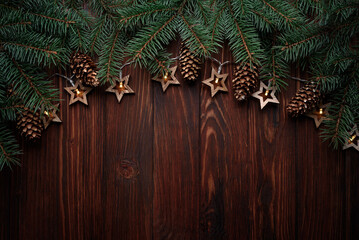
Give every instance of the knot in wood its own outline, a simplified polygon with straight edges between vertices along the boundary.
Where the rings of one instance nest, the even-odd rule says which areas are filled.
[[[139,170],[137,162],[132,160],[125,159],[120,161],[120,167],[119,172],[122,177],[126,179],[131,179],[135,178],[139,174]]]

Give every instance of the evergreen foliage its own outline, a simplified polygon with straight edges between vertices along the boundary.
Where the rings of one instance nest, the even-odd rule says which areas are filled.
[[[3,0],[0,4],[0,56],[0,130],[1,138],[0,167],[12,161],[13,153],[18,153],[18,148],[4,144],[11,135],[5,126],[8,121],[13,121],[23,105],[35,109],[51,107],[58,97],[58,91],[51,86],[44,73],[44,67],[65,66],[71,53],[77,49],[98,57],[98,77],[102,83],[113,82],[113,76],[118,76],[124,64],[134,64],[145,68],[153,74],[164,73],[174,59],[166,49],[167,45],[179,36],[198,57],[206,59],[222,47],[224,40],[228,42],[234,58],[237,63],[260,66],[262,80],[280,89],[293,82],[288,75],[290,65],[297,64],[310,73],[310,81],[316,81],[321,91],[332,104],[329,110],[330,115],[322,130],[323,138],[331,141],[336,148],[348,140],[348,132],[359,119],[359,55],[358,51],[359,13],[359,2],[355,0],[295,0],[163,0],[28,0]],[[9,96],[6,91],[9,87],[13,87],[14,95]]]
[[[19,147],[13,134],[7,124],[11,121],[15,121],[17,116],[27,107],[34,110],[49,110],[58,99],[58,92],[47,78],[46,69],[55,66],[63,66],[67,63],[72,50],[83,49],[89,45],[84,41],[88,38],[83,34],[89,26],[86,21],[89,17],[87,12],[81,9],[77,3],[70,9],[66,8],[63,4],[48,0],[33,0],[19,1],[10,0],[0,2],[0,126],[0,170],[5,166],[19,163],[16,157],[20,152]]]

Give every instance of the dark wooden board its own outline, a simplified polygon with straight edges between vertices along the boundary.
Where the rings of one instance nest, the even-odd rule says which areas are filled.
[[[152,177],[152,166],[153,107],[152,90],[149,78],[149,74],[144,71],[132,70],[125,69],[123,77],[130,73],[130,79],[129,84],[136,94],[125,94],[119,104],[114,94],[107,93],[102,107],[104,110],[104,116],[103,124],[99,126],[104,134],[104,141],[103,148],[104,152],[103,191],[98,194],[102,199],[103,206],[101,215],[105,218],[102,223],[104,227],[102,234],[98,239],[104,238],[105,239],[150,239],[152,235],[152,194],[153,190]]]
[[[0,200],[0,239],[8,240],[9,239],[10,229],[11,224],[10,223],[10,216],[11,206],[12,206],[10,202],[11,186],[11,175],[12,173],[10,169],[5,168],[1,173],[0,176],[0,191],[1,189]]]
[[[300,84],[291,79],[287,89],[277,94],[281,105],[271,104],[261,110],[257,99],[251,98],[248,102],[240,104],[235,101],[231,87],[233,75],[233,65],[226,65],[221,72],[230,74],[227,81],[229,93],[219,93],[212,99],[208,87],[198,82],[191,86],[184,82],[178,74],[181,86],[170,86],[164,94],[159,83],[150,80],[150,75],[144,70],[125,68],[124,75],[131,74],[130,85],[136,94],[124,96],[120,105],[113,94],[105,92],[106,87],[98,88],[88,95],[89,106],[78,103],[68,107],[69,96],[63,89],[68,83],[57,77],[53,79],[61,94],[60,117],[64,123],[53,124],[44,132],[41,140],[36,144],[22,143],[25,153],[22,157],[22,167],[16,167],[13,172],[6,170],[0,173],[0,240],[19,239],[140,239],[195,239],[359,239],[359,153],[354,150],[332,150],[327,143],[322,143],[313,120],[308,118],[289,119],[285,111],[285,106]],[[207,61],[203,66],[201,79],[209,78],[212,66],[219,68],[215,62]],[[231,60],[229,48],[225,47],[216,57],[222,61]],[[178,52],[179,41],[168,48],[175,56]],[[294,69],[291,73],[306,78]]]
[[[218,92],[213,99],[210,94],[210,88],[204,85],[201,86],[201,116],[200,120],[201,128],[201,146],[200,150],[201,162],[201,195],[200,206],[201,214],[200,239],[248,239],[251,235],[251,209],[249,197],[250,193],[250,185],[251,177],[249,172],[251,167],[249,135],[248,106],[247,104],[240,105],[235,101],[230,88],[232,76],[233,66],[225,65],[222,71],[229,74],[226,84],[229,89],[229,93]],[[206,67],[203,72],[203,79],[210,78],[212,66],[218,71],[218,64],[207,62]],[[228,60],[226,54],[229,49],[225,49],[221,55],[215,56],[222,62]]]
[[[341,239],[345,237],[344,231],[345,229],[345,167],[346,162],[343,156],[345,152],[341,150],[332,150],[327,143],[323,143],[319,136],[319,131],[314,127],[314,123],[312,119],[303,117],[298,119],[297,124],[297,129],[302,133],[297,135],[297,144],[298,150],[296,154],[296,180],[297,202],[297,230],[299,239]]]
[[[170,85],[164,94],[162,91],[161,83],[152,81],[154,92],[154,101],[153,172],[153,180],[154,184],[153,195],[153,239],[198,239],[199,199],[199,123],[199,83],[191,86],[181,80],[179,69],[176,74],[182,85]],[[179,43],[171,47],[173,54],[177,54],[179,47]]]

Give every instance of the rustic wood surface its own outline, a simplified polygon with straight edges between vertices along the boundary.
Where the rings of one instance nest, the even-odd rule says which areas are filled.
[[[202,239],[359,239],[359,153],[352,149],[344,151],[334,151],[321,141],[312,118],[289,119],[285,111],[285,106],[301,83],[290,80],[288,89],[277,94],[281,105],[269,105],[261,110],[257,99],[250,99],[247,103],[239,104],[235,101],[231,87],[234,66],[226,65],[221,72],[230,73],[227,82],[229,93],[219,93],[212,99],[210,95],[210,88],[198,82],[193,85],[185,84],[177,71],[181,86],[171,85],[164,94],[160,84],[150,80],[150,75],[144,70],[126,68],[124,74],[131,74],[129,85],[135,91],[135,95],[125,95],[119,105],[114,95],[105,92],[105,87],[97,88],[88,95],[89,107],[79,103],[69,106],[69,96],[63,89],[69,84],[58,78],[53,78],[60,91],[62,100],[59,115],[63,123],[50,125],[39,142],[34,144],[22,143],[25,153],[22,157],[22,168],[6,169],[0,173],[0,240],[27,239],[122,239],[155,239]],[[209,78],[212,65],[217,68],[217,64],[207,61],[203,66],[201,79]],[[215,57],[222,61],[231,60],[229,49],[226,47]],[[173,54],[177,55],[179,48],[178,42],[171,47]],[[297,70],[293,69],[292,74],[303,77]]]

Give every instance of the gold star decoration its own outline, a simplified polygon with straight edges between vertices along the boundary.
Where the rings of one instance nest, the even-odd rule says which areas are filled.
[[[108,88],[107,87],[106,92],[110,92],[115,93],[115,94],[119,104],[120,103],[123,96],[126,94],[134,93],[134,92],[130,87],[128,84],[130,75],[127,75],[127,76],[123,78],[118,81],[115,80],[115,83]]]
[[[228,90],[225,84],[228,74],[220,74],[212,67],[211,77],[201,82],[204,84],[210,87],[211,89],[211,97],[212,97],[219,91],[228,92]]]
[[[266,85],[261,81],[260,84],[260,90],[252,94],[252,96],[260,100],[260,105],[262,110],[269,102],[279,104],[279,102],[276,96],[275,97],[276,89],[275,87],[269,87]],[[266,89],[266,91],[263,90]]]
[[[349,133],[350,137],[346,143],[343,147],[343,150],[347,149],[351,147],[355,148],[358,152],[359,150],[359,131],[357,127],[357,124],[355,124],[353,128]]]
[[[324,120],[326,120],[329,113],[328,112],[328,108],[330,105],[330,103],[327,104],[323,105],[322,105],[318,108],[307,114],[305,115],[312,118],[313,118],[315,122],[316,128],[318,128]]]
[[[55,107],[52,108],[48,111],[44,111],[44,116],[42,118],[45,129],[49,126],[51,122],[62,122],[60,118],[58,116],[56,112],[58,111],[58,108],[60,104],[56,104]]]
[[[78,80],[73,87],[65,87],[65,89],[71,96],[69,105],[70,105],[78,101],[79,101],[85,104],[86,105],[88,105],[87,99],[87,95],[92,89],[93,88],[83,86]]]
[[[161,83],[163,92],[167,91],[166,90],[169,86],[171,84],[179,85],[180,83],[176,77],[175,78],[175,73],[177,69],[177,66],[176,66],[169,68],[170,75],[169,77],[167,71],[166,74],[163,76],[157,76],[153,78],[152,79],[152,80],[157,81]]]

